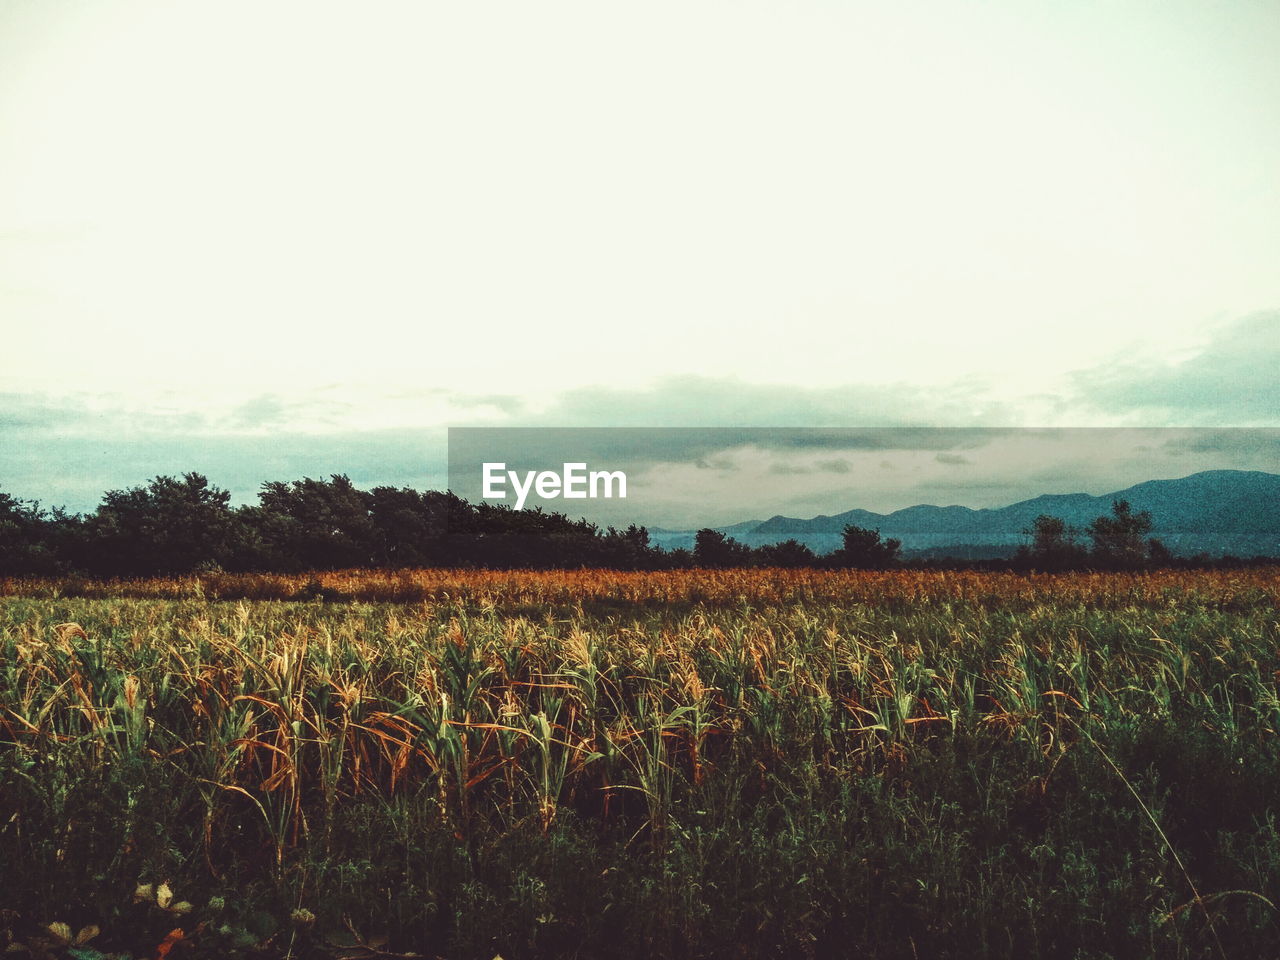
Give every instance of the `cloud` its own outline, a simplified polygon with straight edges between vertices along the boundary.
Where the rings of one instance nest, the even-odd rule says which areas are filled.
[[[1015,408],[991,398],[988,384],[979,380],[964,380],[925,389],[905,383],[879,384],[852,383],[840,386],[815,388],[745,382],[737,379],[684,375],[663,378],[646,388],[587,387],[572,389],[560,394],[549,407],[537,415],[521,418],[522,425],[668,427],[841,427],[966,426],[1011,425],[1017,423]]]
[[[123,418],[118,413],[100,417],[103,430],[91,431],[92,418],[71,419],[75,429],[33,435],[30,431],[0,428],[0,489],[7,493],[80,512],[92,510],[107,490],[137,486],[158,475],[177,475],[191,470],[206,475],[214,485],[230,490],[236,503],[254,502],[263,482],[345,473],[360,487],[387,485],[431,489],[444,488],[445,439],[443,430],[344,431],[318,435],[292,432],[245,434],[221,434],[208,431],[132,432],[117,429]]]
[[[1280,425],[1280,392],[1276,386],[1276,371],[1280,369],[1280,310],[1253,314],[1219,328],[1197,354],[1178,362],[1131,361],[1122,357],[1072,376],[1076,404],[1086,408],[1159,418],[1162,423],[1192,426]]]
[[[274,393],[264,393],[247,400],[224,414],[211,414],[208,419],[210,430],[225,433],[272,431],[306,431],[342,429],[348,419],[358,408],[355,404],[333,398],[330,390],[319,390],[294,398],[286,398]]]
[[[728,457],[701,457],[694,461],[695,469],[714,471],[721,473],[731,473],[736,472],[740,469],[738,464]]]
[[[1280,471],[1280,432],[1272,430],[1236,429],[1199,430],[1179,433],[1160,444],[1161,450],[1175,456],[1183,455],[1214,454],[1234,459],[1246,459],[1263,462],[1270,460]]]
[[[281,424],[291,410],[291,405],[284,403],[278,396],[271,394],[263,394],[243,403],[233,411],[230,421],[232,426],[242,428],[263,428]]]
[[[55,429],[75,421],[82,415],[82,411],[64,401],[49,401],[26,394],[5,393],[0,395],[0,431],[31,430],[46,430]]]
[[[236,503],[253,503],[263,482],[347,474],[358,486],[408,486],[423,490],[446,487],[446,429],[435,421],[439,410],[515,408],[502,396],[477,396],[427,387],[395,398],[395,418],[418,426],[378,426],[378,400],[340,388],[315,390],[292,396],[276,392],[259,393],[229,404],[201,407],[198,398],[166,393],[144,399],[114,395],[19,393],[0,394],[0,491],[81,512],[94,510],[105,491],[141,485],[156,476],[200,471],[217,486],[230,490]]]
[[[501,461],[525,469],[556,470],[565,462],[603,463],[634,475],[663,466],[691,465],[696,470],[729,473],[758,468],[774,476],[847,475],[855,471],[851,458],[857,455],[891,455],[980,449],[1003,437],[1027,432],[1014,428],[877,427],[869,428],[793,428],[707,427],[703,428],[607,427],[486,427],[449,430],[450,487],[465,494],[473,486],[477,488],[480,463]]]
[[[198,432],[208,427],[209,419],[199,411],[188,408],[167,408],[163,405],[153,406],[126,405],[118,397],[77,394],[57,395],[33,393],[8,393],[0,396],[3,412],[0,416],[0,434],[27,436],[28,440],[42,440],[47,437],[84,434],[100,437],[106,434],[153,432],[166,434]]]
[[[451,453],[462,464],[503,458],[547,469],[568,459],[614,463],[620,468],[644,469],[656,463],[713,463],[722,452],[748,447],[788,455],[827,451],[835,455],[860,450],[900,451],[909,450],[944,451],[979,447],[1016,425],[1016,409],[990,399],[984,383],[971,379],[925,391],[906,384],[873,385],[861,384],[815,388],[749,383],[736,379],[688,376],[662,378],[645,387],[595,386],[564,391],[539,410],[527,408],[515,416],[472,420],[482,430],[451,430]],[[849,473],[850,465],[838,455],[816,461],[777,462],[776,473]],[[625,442],[620,444],[618,428],[625,428]]]
[[[822,471],[837,474],[847,474],[851,472],[853,468],[851,463],[847,460],[842,458],[837,459],[818,461],[815,466]]]
[[[470,395],[454,392],[447,392],[446,397],[452,406],[462,409],[493,408],[509,416],[513,416],[521,412],[524,408],[524,401],[517,396],[504,394]]]
[[[902,497],[967,490],[997,503],[1002,497],[983,493],[996,451],[1006,449],[999,473],[1023,478],[1018,493],[1119,488],[1119,464],[1135,463],[1125,482],[1218,467],[1280,470],[1280,436],[1273,430],[1233,430],[1231,426],[1280,426],[1280,393],[1272,386],[1280,361],[1279,311],[1249,316],[1218,328],[1199,350],[1175,362],[1121,357],[1074,375],[1053,408],[1056,422],[1171,424],[1208,429],[1137,431],[1129,448],[1103,432],[1021,428],[1032,406],[994,396],[998,384],[970,378],[928,387],[902,383],[804,387],[690,375],[662,378],[640,388],[606,385],[568,389],[541,402],[505,393],[473,393],[425,386],[411,390],[340,385],[304,393],[262,392],[215,408],[174,392],[149,401],[112,395],[0,393],[0,489],[25,498],[89,510],[105,490],[136,485],[156,475],[198,470],[242,502],[252,502],[262,481],[346,473],[359,485],[446,486],[446,423],[500,426],[503,430],[453,431],[461,461],[473,459],[486,443],[498,443],[513,464],[542,467],[577,460],[643,473],[667,466],[735,477],[739,487],[721,506],[754,513],[753,503],[766,494],[832,498],[828,510],[858,505],[876,483]],[[975,478],[970,488],[949,479],[951,475]]]
[[[810,463],[796,463],[774,460],[769,467],[769,473],[784,476],[794,476],[818,474],[822,473],[840,475],[845,475],[853,472],[853,464],[847,459],[841,458],[814,461]]]

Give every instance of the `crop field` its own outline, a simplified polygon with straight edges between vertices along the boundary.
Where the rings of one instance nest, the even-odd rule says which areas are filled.
[[[347,572],[292,576],[214,575],[151,581],[0,581],[0,950],[31,957],[602,957],[1280,957],[1280,569],[1048,575],[901,571]]]

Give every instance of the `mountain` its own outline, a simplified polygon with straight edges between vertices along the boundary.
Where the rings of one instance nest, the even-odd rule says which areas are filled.
[[[1135,511],[1150,510],[1154,523],[1152,534],[1177,553],[1280,554],[1280,475],[1260,471],[1211,470],[1176,479],[1148,481],[1098,497],[1082,493],[1043,495],[1000,508],[973,509],[961,506],[915,505],[885,515],[856,508],[833,516],[823,515],[806,519],[777,516],[749,528],[745,523],[722,529],[754,547],[795,537],[821,553],[838,547],[842,529],[849,524],[879,530],[883,536],[899,538],[907,554],[937,554],[940,550],[963,547],[989,554],[997,546],[1008,552],[1028,541],[1024,533],[1041,513],[1056,516],[1083,531],[1094,518],[1110,513],[1113,500],[1128,500]],[[680,538],[693,539],[687,530]]]

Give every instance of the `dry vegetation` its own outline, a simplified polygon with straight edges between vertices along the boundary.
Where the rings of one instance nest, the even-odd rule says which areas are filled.
[[[4,581],[0,593],[0,863],[0,934],[35,956],[153,955],[164,944],[192,955],[475,956],[834,956],[1259,956],[1280,941],[1280,739],[1280,581],[1274,568],[1235,571],[1037,576],[932,572],[693,571],[660,573],[415,571],[276,576],[228,575],[126,582]]]
[[[359,569],[301,574],[211,573],[191,576],[118,580],[87,580],[80,578],[0,578],[0,596],[186,599],[355,600],[370,603],[464,602],[469,603],[554,605],[597,602],[653,605],[705,603],[786,604],[800,602],[867,604],[935,602],[983,602],[1011,608],[1046,602],[1108,606],[1173,602],[1182,594],[1193,593],[1198,602],[1251,604],[1280,599],[1280,567],[1258,567],[1205,572],[1197,569],[1148,572],[1038,574],[919,570],[881,571],[797,569],[749,569],[646,571],[572,570],[508,571],[445,569],[375,571]]]

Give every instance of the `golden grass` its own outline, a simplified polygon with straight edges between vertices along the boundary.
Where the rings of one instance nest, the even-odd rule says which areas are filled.
[[[482,604],[569,604],[602,601],[633,604],[732,603],[772,604],[802,602],[893,603],[984,602],[1019,605],[1038,602],[1051,594],[1056,602],[1148,605],[1192,591],[1211,603],[1254,602],[1261,596],[1280,602],[1280,567],[1264,566],[1226,570],[1164,570],[1148,572],[1075,572],[1051,574],[923,570],[889,571],[762,569],[649,571],[428,569],[387,571],[361,569],[287,574],[213,573],[189,576],[123,580],[86,580],[78,578],[12,578],[0,580],[0,596],[189,599],[322,599],[373,602],[462,602]]]

